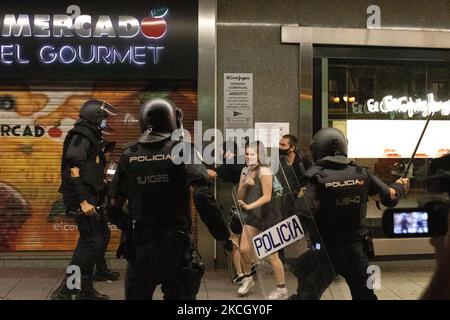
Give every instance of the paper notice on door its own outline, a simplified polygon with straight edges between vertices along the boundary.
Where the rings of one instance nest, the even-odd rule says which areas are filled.
[[[224,128],[240,128],[245,129],[253,127],[253,73],[224,73]]]

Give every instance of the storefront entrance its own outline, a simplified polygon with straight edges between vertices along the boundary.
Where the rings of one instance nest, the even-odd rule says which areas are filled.
[[[411,189],[408,195],[400,201],[399,207],[416,207],[419,200],[433,194],[428,187],[428,163],[430,159],[446,154],[450,149],[450,142],[443,138],[449,135],[450,125],[448,113],[449,98],[450,64],[447,50],[426,50],[355,47],[334,47],[316,46],[314,50],[314,65],[313,108],[314,132],[325,125],[337,128],[345,133],[349,142],[349,157],[355,158],[358,164],[366,166],[387,184],[392,183],[402,174],[401,170],[407,163],[414,149],[424,125],[427,114],[424,108],[431,98],[430,92],[437,105],[437,110],[420,146],[408,175],[411,179]],[[368,211],[368,223],[375,238],[380,239],[384,237],[381,227],[382,210],[377,209],[374,201],[370,201]]]
[[[395,181],[397,173],[412,154],[424,125],[429,106],[436,111],[408,175],[412,178],[412,189],[405,199],[400,202],[399,207],[416,207],[418,200],[430,194],[427,183],[428,178],[427,163],[430,159],[447,153],[450,147],[445,132],[449,131],[448,71],[450,66],[447,42],[441,40],[449,38],[449,33],[442,31],[429,32],[417,30],[382,30],[282,26],[282,43],[299,43],[299,133],[303,146],[307,146],[314,133],[323,127],[331,126],[339,128],[346,134],[349,141],[349,156],[356,159],[359,164],[367,166],[388,184]],[[434,252],[427,238],[386,239],[380,230],[382,212],[371,202],[368,212],[369,224],[375,237],[375,251],[378,256],[399,255],[428,255]]]

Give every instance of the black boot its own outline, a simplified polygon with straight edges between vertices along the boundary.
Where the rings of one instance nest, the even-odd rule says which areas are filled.
[[[95,267],[95,271],[93,277],[94,281],[100,282],[103,281],[108,281],[106,280],[114,281],[118,280],[120,276],[120,272],[111,271],[113,270],[109,269],[106,263],[102,264],[97,264]]]
[[[77,292],[77,290],[75,289],[69,289],[67,286],[67,282],[68,276],[66,275],[57,289],[51,294],[50,299],[53,300],[73,300],[74,296]]]
[[[90,277],[82,277],[81,284],[81,289],[77,294],[76,298],[78,299],[76,300],[109,300],[109,298],[107,295],[101,294],[94,288],[92,280]]]

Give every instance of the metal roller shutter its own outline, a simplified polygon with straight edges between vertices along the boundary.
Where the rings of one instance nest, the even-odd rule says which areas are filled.
[[[28,251],[41,250],[45,251],[66,250],[73,250],[78,236],[75,223],[64,216],[64,210],[58,190],[60,182],[60,160],[63,141],[67,131],[71,129],[78,116],[80,106],[86,99],[93,98],[106,100],[118,108],[121,112],[119,116],[108,119],[108,124],[116,131],[106,140],[117,141],[117,147],[112,156],[112,160],[117,160],[121,153],[121,145],[136,139],[140,132],[138,122],[139,107],[142,100],[154,96],[166,97],[172,100],[184,111],[184,127],[193,133],[193,123],[197,116],[197,93],[191,84],[184,89],[164,90],[147,88],[149,86],[109,85],[78,86],[54,84],[41,86],[0,87],[0,251]],[[117,247],[119,232],[112,226],[111,250]]]

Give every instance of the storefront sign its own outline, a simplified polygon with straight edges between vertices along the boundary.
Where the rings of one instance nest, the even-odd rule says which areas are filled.
[[[224,128],[243,128],[241,129],[253,128],[253,74],[249,73],[224,73]]]
[[[409,98],[405,96],[406,97],[395,98],[390,95],[385,97],[380,101],[375,101],[375,99],[370,99],[366,102],[366,106],[369,113],[389,113],[393,112],[400,113],[406,113],[411,119],[414,115],[419,114],[423,117],[427,117],[431,113],[439,113],[443,116],[450,116],[450,100],[446,101],[440,102],[434,100],[434,95],[431,93],[427,95],[427,100]]]
[[[197,21],[198,9],[197,0],[178,2],[171,0],[152,2],[136,1],[132,6],[117,2],[106,5],[81,0],[77,3],[61,1],[47,7],[35,1],[28,3],[0,3],[0,77],[8,73],[9,77],[29,79],[29,75],[40,78],[51,77],[59,77],[59,70],[70,71],[71,75],[79,75],[93,79],[106,78],[118,78],[123,79],[136,78],[195,79],[197,71]],[[48,74],[50,70],[56,72]]]
[[[80,15],[75,18],[67,15],[35,15],[31,17],[27,14],[5,14],[3,19],[2,38],[19,37],[31,37],[50,38],[68,38],[76,36],[84,38],[122,38],[133,39],[140,34],[150,39],[161,39],[165,36],[167,29],[165,17],[170,9],[167,8],[151,10],[151,17],[145,17],[141,21],[131,16],[119,16],[115,27],[109,14],[100,16],[94,26],[91,15]],[[108,64],[113,63],[146,64],[148,60],[156,65],[159,61],[159,51],[163,50],[164,46],[130,46],[122,49],[112,46],[90,45],[88,49],[80,46],[65,45],[59,48],[52,45],[43,45],[39,50],[38,60],[44,64],[58,63],[68,64],[80,62],[85,64],[96,63]],[[31,63],[25,56],[24,49],[20,45],[0,45],[0,62],[7,64],[19,63],[26,64]],[[76,6],[78,13],[82,10]],[[153,59],[148,59],[150,53]]]
[[[71,37],[75,36],[100,38],[105,36],[109,37],[134,38],[140,33],[151,39],[157,39],[161,38],[165,35],[167,28],[167,24],[164,18],[168,12],[168,8],[162,8],[151,11],[151,17],[146,17],[140,21],[132,16],[118,16],[116,27],[114,26],[110,15],[102,15],[97,18],[97,23],[93,24],[93,19],[91,15],[82,15],[76,14],[73,16],[58,14],[51,15],[47,14],[38,14],[31,16],[27,14],[5,14],[3,20],[2,37],[42,37],[46,38],[53,37]],[[81,7],[72,5],[67,10],[74,10],[81,13]]]

